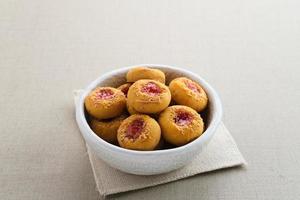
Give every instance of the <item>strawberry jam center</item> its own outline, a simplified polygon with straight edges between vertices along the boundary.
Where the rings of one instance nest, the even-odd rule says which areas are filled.
[[[156,84],[152,82],[150,82],[148,83],[142,87],[142,92],[147,93],[151,95],[157,95],[161,93],[162,91],[160,87]]]
[[[192,122],[193,118],[191,114],[185,111],[181,110],[180,110],[176,112],[176,116],[175,116],[174,120],[177,125],[182,126],[190,124]]]
[[[111,89],[102,89],[97,92],[97,97],[101,99],[109,99],[113,98],[114,93],[113,92]]]
[[[187,87],[191,90],[196,93],[200,93],[200,91],[196,84],[197,83],[194,83],[190,81],[186,81],[185,83]]]
[[[137,139],[141,134],[143,130],[145,124],[143,119],[135,119],[135,120],[131,122],[127,128],[126,135],[127,138],[133,139]]]

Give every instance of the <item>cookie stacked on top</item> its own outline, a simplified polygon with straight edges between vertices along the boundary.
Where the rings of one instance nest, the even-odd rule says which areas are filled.
[[[172,80],[168,86],[165,85],[165,75],[161,70],[142,67],[139,67],[129,70],[126,76],[127,83],[122,85],[117,88],[109,87],[98,87],[89,93],[85,100],[85,106],[87,113],[91,116],[90,125],[91,129],[100,137],[107,142],[117,145],[127,149],[138,150],[148,150],[163,149],[167,146],[182,146],[192,141],[200,136],[204,130],[204,123],[200,113],[208,106],[208,99],[206,93],[199,84],[185,77],[180,77]]]

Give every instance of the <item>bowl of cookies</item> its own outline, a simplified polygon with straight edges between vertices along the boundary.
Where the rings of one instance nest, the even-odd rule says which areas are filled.
[[[215,133],[222,117],[222,107],[220,99],[215,90],[200,76],[184,69],[171,66],[151,64],[140,65],[127,67],[112,71],[101,76],[87,86],[81,94],[76,107],[76,120],[79,128],[86,142],[95,155],[112,167],[127,173],[142,175],[151,175],[165,173],[178,169],[188,164],[203,150]]]

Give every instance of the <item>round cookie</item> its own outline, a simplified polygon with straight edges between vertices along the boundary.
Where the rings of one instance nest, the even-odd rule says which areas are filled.
[[[115,117],[121,115],[125,109],[126,107],[126,98],[124,94],[119,90],[115,88],[109,87],[97,87],[97,88],[90,92],[88,96],[85,99],[85,107],[88,113],[95,118],[100,119],[106,119]]]
[[[120,146],[127,149],[138,150],[153,150],[158,146],[161,136],[161,130],[159,124],[153,119],[147,115],[134,114],[136,115],[132,115],[124,120],[119,127],[117,136],[118,142]]]
[[[161,113],[159,118],[159,122],[161,129],[163,138],[168,142],[174,145],[179,146],[186,144],[200,136],[203,132],[204,128],[204,124],[202,119],[198,113],[190,107],[180,105],[176,105],[167,108]]]
[[[136,114],[141,114],[133,108],[128,102],[127,100],[127,105],[126,103],[128,113],[131,115]]]
[[[115,144],[117,143],[117,133],[118,129],[122,122],[122,121],[128,116],[123,114],[123,115],[120,116],[112,119],[110,120],[98,120],[94,118],[91,120],[90,125],[91,128],[94,132],[96,134],[101,138],[106,141],[110,143]]]
[[[151,114],[160,112],[166,108],[169,104],[171,100],[171,94],[169,88],[163,84],[157,81],[151,80],[143,79],[135,82],[129,89],[128,93],[127,102],[132,108],[138,112],[143,113]]]
[[[127,98],[127,94],[129,89],[132,84],[130,83],[126,83],[124,84],[123,84],[116,89],[118,89],[122,91],[125,95]]]
[[[206,107],[208,103],[208,98],[205,91],[203,89],[199,84],[185,77],[181,77],[175,79],[170,82],[169,87],[170,90],[172,95],[172,98],[177,104],[184,105],[188,106],[199,112],[203,111]]]
[[[165,75],[161,70],[148,68],[146,67],[137,67],[129,70],[126,76],[127,82],[134,82],[138,80],[145,79],[149,79],[158,81],[164,84],[165,82]]]

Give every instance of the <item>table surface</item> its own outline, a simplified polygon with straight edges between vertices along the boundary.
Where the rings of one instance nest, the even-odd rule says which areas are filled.
[[[105,72],[124,66],[142,63],[159,63],[180,66],[197,73],[206,79],[216,88],[220,95],[224,106],[224,122],[231,132],[248,163],[247,168],[235,168],[206,174],[152,188],[116,195],[111,199],[231,199],[300,199],[300,136],[298,128],[300,123],[300,1],[294,0],[216,1],[146,1],[142,0],[124,1],[115,1],[91,0],[85,1],[57,0],[39,1],[11,0],[0,2],[0,110],[1,114],[0,127],[0,199],[94,199],[98,198],[84,143],[75,123],[72,90],[84,87],[91,81]]]

